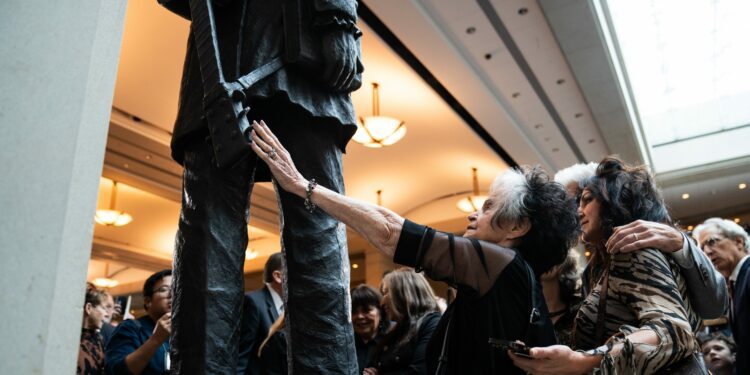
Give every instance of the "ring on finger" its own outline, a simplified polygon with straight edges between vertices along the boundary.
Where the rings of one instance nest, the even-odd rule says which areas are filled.
[[[275,159],[277,155],[275,150],[272,147],[267,153],[268,157],[271,159]]]
[[[633,233],[633,235],[635,239],[635,241],[638,241],[638,237],[636,233]]]

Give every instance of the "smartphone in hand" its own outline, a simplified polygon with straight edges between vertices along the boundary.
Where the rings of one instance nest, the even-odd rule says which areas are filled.
[[[521,356],[527,358],[531,358],[530,353],[530,349],[523,343],[519,341],[512,341],[500,339],[490,338],[488,342],[491,346],[503,350],[509,350],[516,355]]]

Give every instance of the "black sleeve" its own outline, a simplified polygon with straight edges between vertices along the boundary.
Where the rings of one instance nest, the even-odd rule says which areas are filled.
[[[477,292],[480,296],[489,291],[497,278],[516,256],[515,251],[490,243],[462,237],[449,233],[441,232],[412,222],[407,219],[404,223],[394,256],[394,262],[419,269],[424,269],[426,275],[435,280],[461,285]]]

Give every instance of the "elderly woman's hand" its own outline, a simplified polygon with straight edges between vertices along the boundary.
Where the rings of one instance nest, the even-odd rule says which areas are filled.
[[[254,121],[252,125],[253,129],[251,133],[251,147],[256,154],[267,164],[276,182],[285,190],[299,196],[304,197],[308,182],[299,172],[296,168],[289,153],[278,140],[262,119],[259,123]]]
[[[559,345],[553,345],[555,346],[531,348],[530,353],[531,359],[526,358],[516,355],[509,351],[509,356],[515,365],[528,373],[538,375],[575,375],[588,373],[601,362],[601,356],[588,356],[582,353],[574,351],[567,346]]]

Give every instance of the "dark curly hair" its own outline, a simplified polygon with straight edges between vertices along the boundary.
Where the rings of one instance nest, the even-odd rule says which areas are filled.
[[[530,229],[521,239],[520,245],[516,248],[538,276],[564,261],[570,248],[576,245],[579,231],[579,221],[576,209],[576,203],[574,198],[568,196],[564,187],[560,184],[552,181],[547,173],[538,166],[534,167],[524,167],[520,170],[525,179],[525,191],[517,195],[521,200],[521,214],[517,221],[527,217],[530,222]]]
[[[669,225],[673,224],[659,189],[656,185],[652,176],[645,166],[632,166],[615,157],[607,157],[600,162],[595,175],[584,181],[583,188],[590,191],[593,196],[600,204],[600,223],[602,232],[605,239],[610,237],[615,227],[627,224],[637,220],[657,222]]]
[[[379,326],[376,328],[380,334],[385,333],[388,327],[388,323],[384,311],[380,304],[382,299],[382,294],[377,289],[365,284],[360,284],[351,290],[351,306],[352,314],[353,316],[355,311],[361,308],[368,310],[371,305],[378,309],[380,320]]]

